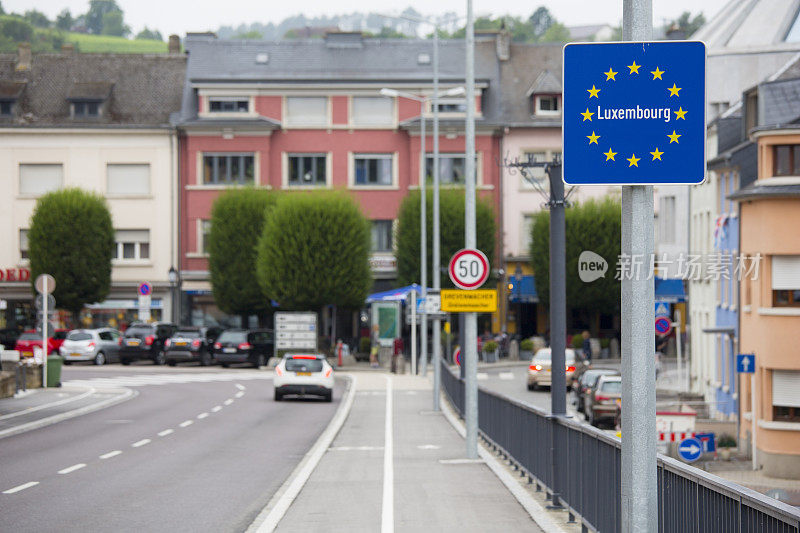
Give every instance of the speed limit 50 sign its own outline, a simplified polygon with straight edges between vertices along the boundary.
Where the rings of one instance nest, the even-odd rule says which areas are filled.
[[[451,281],[458,287],[462,289],[469,290],[477,289],[488,279],[489,273],[489,262],[484,253],[476,249],[462,249],[454,254],[450,261],[448,270]]]

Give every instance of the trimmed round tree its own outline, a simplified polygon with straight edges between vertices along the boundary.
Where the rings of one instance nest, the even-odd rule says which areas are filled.
[[[256,243],[262,233],[267,212],[275,203],[275,195],[268,190],[251,187],[228,190],[217,198],[212,207],[211,224],[208,240],[209,266],[211,283],[215,302],[224,313],[243,316],[245,325],[248,315],[262,315],[271,309],[269,299],[264,295],[256,275]]]
[[[39,198],[32,216],[29,234],[29,251],[32,282],[40,274],[47,273],[55,277],[56,287],[53,293],[58,308],[70,311],[75,321],[79,325],[79,314],[85,304],[103,301],[109,293],[111,284],[111,262],[115,248],[115,235],[111,215],[104,198],[98,194],[77,188],[68,188],[49,193]]]
[[[420,191],[412,191],[404,198],[399,211],[396,241],[398,272],[398,282],[402,285],[420,282]],[[465,210],[464,206],[465,192],[462,188],[448,189],[440,189],[440,249],[441,265],[445,270],[453,254],[464,247],[465,221]],[[479,198],[476,204],[476,245],[493,262],[494,257],[496,228],[493,208],[487,199]],[[428,282],[432,285],[432,253],[433,247],[432,232],[433,222],[432,207],[433,203],[432,190],[428,190],[426,199],[428,271]],[[441,274],[441,287],[454,287],[446,272]]]
[[[370,224],[355,201],[342,191],[315,191],[307,193],[293,193],[280,196],[275,207],[268,212],[261,238],[258,244],[256,268],[259,281],[265,293],[280,304],[281,308],[291,310],[314,310],[328,304],[352,308],[360,307],[368,294],[372,281],[369,265],[370,241]]]

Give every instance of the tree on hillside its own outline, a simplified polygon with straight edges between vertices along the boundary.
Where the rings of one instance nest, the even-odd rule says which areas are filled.
[[[110,291],[111,279],[111,262],[115,249],[115,235],[111,215],[105,200],[101,195],[76,188],[69,188],[49,193],[39,198],[32,216],[29,233],[29,250],[32,281],[41,273],[51,274],[56,279],[56,288],[53,294],[60,309],[66,309],[72,313],[75,323],[79,323],[79,313],[84,305],[103,301]]]
[[[90,6],[88,11],[85,15],[86,26],[90,34],[103,34],[106,21],[105,16],[110,13],[116,12],[120,13],[120,21],[122,17],[122,10],[117,4],[115,0],[90,0]],[[111,24],[117,24],[116,16],[106,20]],[[108,35],[114,35],[111,33],[105,33]],[[119,22],[122,27],[124,23]]]
[[[31,24],[21,18],[13,17],[4,17],[0,22],[0,38],[11,42],[16,48],[16,43],[23,42],[30,42],[34,34],[34,30]]]
[[[29,22],[35,27],[44,28],[48,28],[51,26],[51,22],[44,13],[35,9],[25,11],[23,18]]]
[[[607,198],[601,201],[592,200],[572,206],[566,210],[566,290],[567,306],[576,309],[588,315],[594,313],[606,313],[617,314],[620,309],[620,282],[615,279],[617,259],[620,253],[621,225],[621,208],[618,200]],[[550,215],[549,211],[540,211],[534,215],[530,253],[532,266],[535,275],[536,289],[541,305],[549,306],[549,231]],[[578,259],[581,253],[586,250],[594,252],[604,258],[608,263],[608,270],[604,277],[589,283],[582,282],[578,275]]]
[[[535,40],[537,40],[543,36],[547,31],[556,21],[549,11],[546,6],[539,6],[528,19],[528,23],[531,28],[532,34]]]
[[[208,238],[209,270],[215,302],[226,313],[243,317],[243,324],[247,324],[247,318],[251,315],[262,315],[271,308],[269,300],[262,292],[256,276],[256,252],[255,241],[262,233],[267,210],[275,205],[275,196],[267,190],[248,187],[228,190],[217,198],[212,208],[210,233]]]
[[[163,38],[161,34],[158,30],[151,30],[146,27],[138,33],[135,38],[137,39],[150,40],[154,40],[163,41]]]
[[[70,31],[75,21],[73,18],[69,9],[63,9],[57,16],[55,22],[56,28],[65,31]]]
[[[290,193],[279,197],[276,206],[269,211],[258,246],[256,268],[258,279],[265,294],[279,303],[282,309],[295,310],[315,310],[329,304],[350,308],[362,306],[372,284],[369,262],[370,244],[370,223],[361,212],[359,206],[351,197],[340,191],[316,191],[308,193]]]
[[[564,43],[570,41],[570,32],[564,25],[558,22],[554,22],[538,40],[540,42],[560,42]]]
[[[122,11],[111,11],[104,14],[102,19],[103,23],[102,34],[105,35],[127,37],[130,33],[130,27],[125,24]]]
[[[263,35],[259,32],[255,30],[250,30],[250,31],[239,33],[233,36],[234,39],[261,40],[263,39]]]
[[[398,282],[402,285],[420,282],[420,191],[412,191],[404,199],[399,210],[396,243],[396,252],[398,268]],[[464,248],[465,220],[464,205],[465,191],[460,189],[441,189],[440,194],[440,254],[442,265],[446,267],[451,256],[457,251]],[[482,198],[476,204],[476,239],[478,249],[484,252],[492,264],[494,257],[496,228],[494,211],[490,203]],[[432,210],[433,200],[430,188],[427,192],[426,204],[428,269],[428,281],[432,284],[432,229],[433,219]],[[442,287],[452,287],[448,274],[444,273],[440,277]]]

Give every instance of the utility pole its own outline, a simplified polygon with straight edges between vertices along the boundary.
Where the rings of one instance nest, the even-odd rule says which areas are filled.
[[[420,315],[420,373],[425,376],[427,369],[427,312],[425,308],[427,301],[427,207],[426,166],[426,142],[425,99],[421,99],[420,104],[421,138],[420,149],[421,153],[419,181],[420,191],[420,274],[422,309]]]
[[[433,148],[434,152],[433,167],[433,200],[432,271],[434,292],[440,295],[441,282],[440,233],[440,208],[439,142],[439,109],[438,105],[439,85],[438,65],[439,27],[437,22],[434,26],[433,59],[433,84],[434,88],[433,103]],[[439,404],[441,373],[441,323],[440,312],[433,317],[433,358],[432,362],[434,375],[433,398],[433,411],[437,412],[441,409]]]
[[[622,382],[621,529],[623,533],[658,531],[657,451],[656,447],[654,347],[654,284],[651,276],[622,276]],[[648,185],[622,186],[622,253],[630,257],[639,257],[649,261],[654,251],[654,226],[653,186]],[[623,0],[623,41],[649,41],[652,37],[652,0]]]

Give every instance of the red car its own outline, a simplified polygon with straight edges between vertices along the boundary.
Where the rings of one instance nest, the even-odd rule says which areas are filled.
[[[42,334],[33,330],[23,332],[17,340],[14,349],[20,352],[20,357],[33,357],[34,347],[42,348]],[[47,355],[57,354],[60,347],[63,343],[69,331],[68,329],[56,329],[53,337],[48,339]]]

